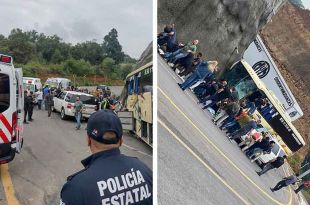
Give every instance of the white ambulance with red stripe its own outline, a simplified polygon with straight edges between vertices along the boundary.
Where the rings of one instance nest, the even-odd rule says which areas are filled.
[[[22,69],[19,68],[15,69],[13,65],[13,57],[1,54],[0,55],[0,164],[7,163],[14,159],[15,153],[19,153],[21,150],[23,142],[23,109],[24,103],[23,82],[23,78]]]

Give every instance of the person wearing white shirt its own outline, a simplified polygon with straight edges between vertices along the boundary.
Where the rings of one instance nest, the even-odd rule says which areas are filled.
[[[41,87],[36,93],[37,98],[38,102],[38,109],[41,110],[41,107],[43,99],[43,93]]]

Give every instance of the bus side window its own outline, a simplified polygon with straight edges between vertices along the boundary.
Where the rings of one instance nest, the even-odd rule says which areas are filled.
[[[134,76],[134,81],[135,81],[134,85],[135,83],[134,93],[137,94],[139,93],[140,89],[140,77],[138,76]]]
[[[134,79],[132,78],[131,77],[129,82],[128,89],[128,94],[131,95],[134,93]]]

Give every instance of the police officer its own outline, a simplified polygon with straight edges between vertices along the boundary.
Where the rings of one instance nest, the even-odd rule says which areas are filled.
[[[32,119],[34,104],[35,104],[34,101],[34,95],[33,91],[30,91],[30,95],[28,97],[29,104],[28,111],[28,121],[33,121],[33,117]]]
[[[27,115],[29,115],[28,111],[29,111],[30,102],[30,98],[28,96],[28,92],[26,89],[24,92],[24,122],[23,120],[24,124],[28,124],[27,119]]]
[[[52,116],[51,115],[51,111],[53,104],[53,95],[51,94],[51,90],[48,90],[47,95],[45,97],[45,102],[46,108],[48,111],[48,117]]]
[[[61,204],[70,205],[88,205],[121,204],[152,204],[152,171],[138,159],[121,154],[119,147],[123,144],[122,133],[122,126],[120,120],[115,113],[110,110],[100,110],[91,115],[88,121],[87,128],[87,141],[91,151],[92,155],[82,161],[85,168],[73,175],[68,177],[67,182],[63,187],[61,191]]]

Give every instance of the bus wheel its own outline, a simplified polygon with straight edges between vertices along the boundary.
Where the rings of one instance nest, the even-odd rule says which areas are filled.
[[[64,108],[62,108],[61,111],[60,116],[61,114],[61,119],[64,120],[68,117],[66,116]]]

